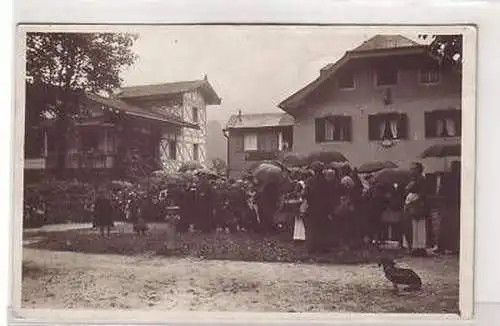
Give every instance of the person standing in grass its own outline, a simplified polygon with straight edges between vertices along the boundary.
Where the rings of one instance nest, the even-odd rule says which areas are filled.
[[[406,192],[404,210],[407,219],[411,220],[412,238],[411,245],[409,242],[409,248],[412,255],[417,256],[427,256],[426,248],[427,246],[427,221],[429,214],[429,209],[427,199],[425,179],[423,175],[423,165],[418,162],[414,162],[411,169],[412,173],[412,179],[406,188]]]
[[[445,253],[453,253],[458,254],[460,245],[460,202],[461,180],[460,164],[453,164],[451,173],[447,174],[443,181],[443,187],[441,188],[441,192],[443,200],[442,207],[442,218],[439,232],[438,247],[435,252],[440,254]]]
[[[177,224],[180,220],[180,216],[179,213],[180,209],[173,198],[171,196],[167,196],[162,203],[162,208],[161,212],[163,216],[163,218],[167,225],[165,235],[166,236],[165,243],[165,249],[168,251],[173,251],[177,249],[177,232],[176,228]]]
[[[101,235],[104,236],[106,229],[106,233],[109,237],[111,231],[111,227],[115,226],[114,225],[113,220],[113,215],[114,211],[109,196],[105,191],[101,189],[98,193],[95,203],[95,211],[94,209],[96,225],[100,230]]]
[[[324,165],[322,162],[316,161],[311,166],[315,176],[308,180],[304,193],[304,198],[307,203],[307,211],[304,217],[304,221],[306,234],[306,241],[309,253],[313,254],[326,251],[325,241],[328,236],[328,227],[324,227],[329,224],[330,202],[331,198],[328,196],[329,192],[329,184],[323,173]]]

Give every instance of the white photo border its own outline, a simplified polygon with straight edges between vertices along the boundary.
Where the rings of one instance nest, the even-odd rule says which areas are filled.
[[[263,23],[315,23],[326,24],[330,23],[355,24],[439,24],[479,24],[479,35],[483,30],[479,21],[493,21],[495,10],[488,12],[488,8],[479,8],[464,1],[456,2],[455,6],[415,5],[411,8],[405,8],[394,5],[390,7],[383,3],[379,5],[343,5],[337,4],[318,10],[321,5],[313,5],[304,1],[290,1],[286,4],[281,1],[253,1],[255,10],[244,10],[226,1],[207,1],[204,5],[196,1],[184,1],[185,6],[176,1],[172,1],[169,8],[169,4],[161,4],[162,9],[136,1],[109,1],[106,6],[75,1],[71,2],[71,10],[75,15],[67,16],[68,3],[61,1],[53,1],[54,4],[34,5],[32,1],[22,0],[17,3],[16,22],[45,23],[117,23],[121,24],[130,23],[166,23],[215,23],[219,22],[236,23],[258,22]],[[462,198],[472,204],[466,216],[472,216],[472,227],[464,232],[464,224],[462,224],[462,240],[465,233],[474,233],[474,202],[475,194],[474,187],[462,186]],[[474,95],[465,100],[465,96],[471,87],[463,87],[463,100],[475,106],[476,96],[475,81],[477,73],[475,63],[469,79],[474,87]],[[470,122],[463,126],[465,135],[472,130],[474,138],[471,144],[475,144],[476,125],[474,112],[473,119],[463,119]],[[15,308],[12,314],[21,317],[27,317],[26,322],[33,318],[38,319],[27,310],[19,315]],[[474,269],[473,264],[468,271],[460,272],[460,278],[472,278]],[[365,315],[364,320],[385,320],[384,315]],[[14,160],[13,169],[18,170],[18,163],[23,160],[13,151]],[[15,144],[19,144],[19,128],[15,128]],[[465,259],[474,258],[473,247],[466,255]],[[293,313],[292,319],[302,322],[311,320],[299,318]],[[19,243],[15,232],[11,232],[15,244]],[[463,176],[474,180],[475,172]],[[243,7],[251,5],[249,1],[240,1]],[[193,10],[189,10],[189,2],[198,6]],[[266,316],[263,321],[272,321],[277,319]],[[282,321],[292,322],[288,318],[278,317]],[[16,115],[16,126],[18,126],[20,116]],[[122,10],[124,2],[128,5],[127,10]],[[16,81],[17,92],[21,85]],[[465,146],[462,156],[467,155]],[[52,311],[53,317],[60,313]],[[401,322],[400,315],[394,319]],[[473,172],[476,163],[471,164]],[[462,221],[465,213],[462,207]],[[121,321],[131,322],[133,318]],[[18,178],[15,183],[22,184]],[[115,320],[106,319],[108,323]],[[82,10],[74,10],[80,6]],[[460,254],[462,262],[464,254]],[[84,318],[88,321],[88,313]],[[36,6],[37,10],[29,9]],[[427,320],[425,316],[418,317]],[[52,320],[58,322],[64,319]],[[466,79],[464,71],[464,84]],[[172,321],[177,319],[167,318]],[[475,157],[475,149],[472,156]]]
[[[471,319],[473,314],[474,226],[475,150],[475,87],[476,29],[472,26],[361,26],[333,26],[324,28],[335,28],[347,32],[357,33],[369,31],[384,34],[412,32],[420,32],[424,34],[463,34],[463,50],[464,60],[462,86],[462,113],[463,117],[462,148],[462,190],[460,266],[459,307],[461,319]],[[406,319],[438,318],[455,319],[455,315],[438,315],[430,314],[426,317],[420,314],[375,314],[339,313],[304,314],[272,313],[210,313],[192,312],[181,314],[126,310],[57,310],[21,309],[21,295],[22,236],[22,217],[23,151],[17,149],[14,153],[14,192],[16,200],[14,204],[14,225],[13,234],[14,266],[12,289],[12,306],[15,316],[45,320],[48,316],[55,316],[76,322],[84,320],[129,321],[131,319],[143,322],[154,322],[173,318],[180,321],[207,320],[214,317],[218,320],[238,317],[239,320],[258,320],[274,318],[298,321],[330,320],[363,319],[377,320],[381,318]],[[125,26],[97,25],[87,26],[65,25],[23,25],[18,27],[18,49],[17,56],[18,60],[16,86],[16,107],[25,108],[24,88],[25,62],[25,33],[34,31],[81,32],[97,31],[116,32],[131,32],[138,33],[142,30],[154,28],[156,26],[134,25]],[[23,148],[24,122],[24,110],[18,109],[15,113],[15,148]],[[122,316],[131,316],[125,320]]]

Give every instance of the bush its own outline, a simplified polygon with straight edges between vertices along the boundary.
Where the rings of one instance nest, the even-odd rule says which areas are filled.
[[[91,222],[93,218],[91,210],[95,198],[96,189],[103,189],[111,195],[112,203],[116,213],[113,220],[124,220],[124,209],[128,198],[131,192],[140,193],[150,197],[159,195],[160,191],[166,189],[181,189],[187,185],[189,178],[182,175],[171,175],[146,177],[133,184],[125,181],[117,180],[109,182],[92,183],[75,180],[59,180],[51,178],[47,178],[38,182],[24,185],[24,227],[39,227],[43,224],[74,223],[82,223]],[[36,213],[37,209],[44,212],[43,217]]]
[[[91,217],[86,214],[87,209],[93,201],[94,195],[94,187],[90,184],[74,180],[70,181],[63,181],[52,179],[47,179],[38,183],[26,185],[24,189],[24,194],[25,218],[26,226],[30,226],[30,217],[34,214],[30,214],[33,208],[38,208],[45,212],[44,222],[49,224],[56,223],[64,223],[68,221],[75,222],[89,222]]]

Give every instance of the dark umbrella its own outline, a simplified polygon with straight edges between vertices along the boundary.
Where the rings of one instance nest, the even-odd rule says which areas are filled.
[[[371,173],[379,171],[383,169],[387,169],[398,168],[396,164],[391,161],[376,161],[372,162],[369,162],[361,165],[358,170],[359,173]]]
[[[410,180],[412,176],[412,172],[408,169],[394,168],[387,168],[374,173],[374,179],[377,184],[382,184],[391,185],[395,183],[402,185],[406,185]]]
[[[321,151],[317,152],[314,152],[308,155],[306,159],[307,163],[310,164],[313,162],[318,161],[325,163],[338,162],[346,162],[347,158],[341,153],[336,151]]]
[[[182,164],[183,165],[179,168],[178,172],[182,172],[180,173],[191,171],[204,169],[203,165],[197,162],[189,162]]]
[[[199,169],[201,170],[197,170],[195,175],[200,176],[204,176],[208,178],[213,179],[220,178],[221,176],[219,175],[214,171],[207,169]]]
[[[262,160],[264,161],[259,161],[251,164],[247,169],[248,173],[252,174],[253,172],[263,164],[268,164],[273,165],[285,171],[288,171],[288,169],[284,164],[279,161],[271,160]]]
[[[298,167],[302,166],[307,165],[307,157],[304,155],[296,153],[290,152],[286,153],[284,153],[280,159],[280,163],[281,161],[285,166],[292,167]]]
[[[422,158],[429,158],[434,157],[438,158],[454,156],[461,156],[461,145],[459,144],[438,144],[428,147],[425,151],[424,150],[420,156]]]
[[[263,183],[276,182],[280,182],[284,180],[284,170],[280,167],[274,164],[269,163],[265,162],[260,164],[253,172],[253,176]]]

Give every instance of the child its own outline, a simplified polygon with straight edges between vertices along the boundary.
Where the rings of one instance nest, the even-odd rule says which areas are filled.
[[[165,208],[164,220],[165,220],[167,224],[166,233],[166,239],[165,246],[166,250],[173,250],[177,249],[177,233],[176,226],[180,219],[179,211],[180,211],[179,205],[178,207],[172,198],[168,198]]]

